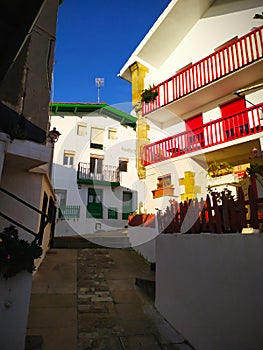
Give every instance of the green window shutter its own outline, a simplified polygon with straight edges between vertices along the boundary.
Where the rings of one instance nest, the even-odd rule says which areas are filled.
[[[99,218],[103,218],[103,209],[102,200],[103,190],[101,189],[88,188],[88,194],[87,213],[87,217]]]
[[[118,212],[117,208],[108,208],[108,219],[118,219]]]

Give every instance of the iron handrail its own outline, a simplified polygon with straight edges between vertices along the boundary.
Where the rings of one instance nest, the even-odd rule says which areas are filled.
[[[0,216],[19,227],[26,231],[35,237],[34,242],[36,242],[39,238],[41,242],[41,238],[43,228],[47,225],[48,222],[52,222],[52,217],[49,216],[49,215],[35,207],[29,203],[17,196],[5,189],[1,187],[0,186],[0,191],[6,194],[10,197],[21,203],[29,208],[33,210],[37,213],[41,215],[42,218],[44,218],[44,224],[42,228],[40,226],[38,234],[36,233],[22,224],[18,222],[2,212],[0,212]],[[40,245],[42,243],[40,242],[39,242]]]

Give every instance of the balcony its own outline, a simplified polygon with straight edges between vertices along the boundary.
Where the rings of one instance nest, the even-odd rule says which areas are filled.
[[[103,165],[94,169],[91,168],[89,163],[85,163],[81,162],[78,165],[77,179],[77,183],[80,184],[97,184],[115,187],[120,185],[120,175],[119,170],[117,167],[109,165]]]
[[[235,141],[240,140],[242,143],[242,138],[255,136],[263,131],[263,122],[262,118],[263,114],[263,102],[257,105],[246,109],[239,113],[212,121],[192,130],[188,130],[153,143],[144,146],[142,152],[142,161],[144,166],[150,165],[152,164],[198,151],[200,152],[213,146],[219,147],[221,145],[229,146],[227,144],[228,142],[230,146],[230,141]]]
[[[233,92],[237,87],[237,78],[239,87],[254,83],[262,77],[263,65],[263,26],[260,26],[243,36],[230,42],[196,63],[188,65],[170,78],[155,86],[159,94],[156,100],[153,102],[143,104],[143,115],[147,114],[149,119],[160,125],[160,118],[164,127],[171,125],[172,113],[182,116],[200,106],[200,98],[204,104]],[[160,107],[165,107],[165,110],[160,111]],[[187,96],[187,104],[183,99]],[[158,114],[153,112],[159,110]]]
[[[80,206],[74,205],[68,205],[66,206],[60,206],[58,212],[58,218],[61,219],[76,219],[80,218]]]

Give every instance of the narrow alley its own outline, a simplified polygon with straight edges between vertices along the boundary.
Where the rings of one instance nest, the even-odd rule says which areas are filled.
[[[33,277],[33,283],[27,333],[26,350],[67,350],[110,349],[108,350],[129,349],[133,350],[140,349],[192,349],[180,334],[175,331],[161,316],[154,307],[153,297],[154,291],[154,272],[149,264],[137,253],[132,249],[114,249],[101,247],[94,249],[90,248],[78,249],[50,249],[45,260]],[[145,284],[148,288],[139,288]]]

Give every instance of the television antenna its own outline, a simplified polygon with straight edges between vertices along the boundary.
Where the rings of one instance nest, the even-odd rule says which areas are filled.
[[[98,103],[100,103],[100,88],[104,86],[104,78],[96,78],[95,81],[95,83],[98,89]]]

